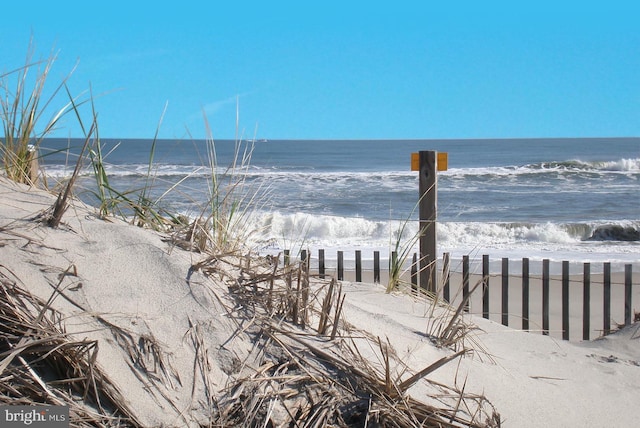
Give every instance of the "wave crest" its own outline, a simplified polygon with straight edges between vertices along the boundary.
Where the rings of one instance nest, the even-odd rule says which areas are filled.
[[[458,222],[438,222],[437,227],[437,237],[439,245],[446,247],[500,246],[536,244],[549,245],[577,244],[592,241],[640,241],[640,221],[622,221],[618,223],[560,223],[548,222],[544,223]],[[253,222],[260,225],[264,239],[275,240],[284,244],[291,243],[349,247],[364,245],[385,247],[399,242],[408,242],[419,233],[419,221],[387,220],[373,220],[357,217],[346,217],[300,213],[288,214],[278,212],[256,213]]]

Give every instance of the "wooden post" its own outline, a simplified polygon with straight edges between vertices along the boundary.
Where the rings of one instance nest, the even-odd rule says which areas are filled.
[[[490,313],[489,296],[490,298],[489,284],[490,272],[489,259],[489,255],[483,255],[482,268],[483,282],[482,286],[483,290],[483,316],[485,319],[489,319]]]
[[[392,251],[391,255],[390,264],[390,269],[393,267],[397,268],[400,272],[402,271],[401,267],[399,267],[397,266],[398,260],[398,256],[396,251]],[[396,286],[398,285],[396,284],[395,284]]]
[[[338,280],[343,280],[344,278],[344,255],[343,251],[338,251],[337,254],[337,272]]]
[[[562,264],[562,320],[563,340],[569,340],[570,333],[569,330],[569,268],[569,261],[563,261]]]
[[[35,145],[28,144],[27,163],[27,167],[26,178],[25,183],[31,186],[37,185],[38,179],[39,166],[38,155]]]
[[[508,326],[509,310],[509,258],[502,258],[502,323],[504,326]]]
[[[298,301],[300,306],[297,312],[299,315],[298,322],[303,330],[306,328],[309,287],[309,270],[311,254],[305,250],[301,250],[301,260],[300,273],[301,277],[298,282],[300,287],[298,291],[299,295]]]
[[[292,274],[290,270],[289,271],[290,261],[290,250],[284,250],[284,259],[285,271],[287,272],[285,280],[287,286],[287,290],[291,290],[292,286]]]
[[[625,267],[625,325],[631,325],[632,319],[632,264],[626,264]]]
[[[590,340],[590,288],[591,284],[590,271],[590,263],[586,262],[583,266],[583,340],[587,341]]]
[[[356,269],[355,276],[355,282],[362,282],[362,265],[361,254],[361,250],[356,250],[355,253],[355,271]]]
[[[435,293],[436,289],[436,230],[437,208],[437,178],[436,174],[437,158],[437,151],[419,151],[419,206],[420,228],[421,233],[420,242],[420,287],[429,291]]]
[[[465,311],[468,312],[469,310],[469,299],[466,298],[469,294],[470,269],[469,266],[469,256],[464,254],[463,259],[463,300],[467,302],[465,305]]]
[[[549,259],[543,259],[542,286],[542,300],[543,298],[542,307],[543,316],[542,322],[543,328],[542,335],[549,335],[549,330],[550,326],[549,321],[550,289],[549,291],[550,282],[549,263]]]
[[[446,302],[450,304],[450,255],[448,252],[443,254],[443,273],[442,275],[444,283],[443,290],[443,297]]]
[[[611,266],[610,262],[604,262],[603,297],[603,334],[608,335],[611,330]]]
[[[373,254],[374,258],[374,267],[373,265],[374,273],[374,283],[380,283],[380,252],[375,250]]]
[[[411,269],[411,284],[412,291],[417,292],[418,290],[418,268],[417,255],[415,252],[413,255]]]
[[[318,260],[319,265],[318,270],[319,276],[321,279],[325,278],[325,253],[324,249],[319,249]]]
[[[525,332],[529,330],[529,318],[530,314],[529,309],[530,305],[529,301],[530,295],[529,270],[529,258],[523,258],[522,261],[522,328]]]

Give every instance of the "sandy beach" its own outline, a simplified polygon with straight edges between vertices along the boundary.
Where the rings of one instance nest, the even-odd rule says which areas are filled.
[[[384,385],[385,360],[397,388],[402,389],[402,403],[416,402],[455,407],[460,390],[466,397],[459,416],[482,426],[515,427],[588,427],[635,426],[640,418],[636,392],[640,383],[640,323],[636,323],[598,340],[581,342],[581,292],[572,293],[572,341],[558,339],[558,306],[553,302],[551,336],[502,327],[498,311],[487,320],[482,318],[479,297],[472,297],[471,314],[463,315],[455,324],[467,334],[448,346],[434,339],[452,317],[450,309],[433,306],[429,300],[402,292],[385,293],[385,285],[347,280],[340,283],[344,302],[336,332],[341,341],[333,341],[316,331],[319,313],[309,310],[308,325],[276,325],[256,315],[247,319],[249,300],[237,300],[250,290],[270,290],[268,283],[253,282],[258,268],[246,260],[186,251],[169,234],[136,227],[117,219],[99,219],[93,209],[73,200],[58,229],[49,228],[41,221],[55,201],[55,195],[0,178],[0,267],[3,288],[20,287],[42,300],[60,314],[59,323],[68,338],[96,342],[95,363],[113,386],[113,393],[128,411],[125,426],[163,427],[207,426],[228,400],[259,396],[258,379],[270,372],[270,389],[279,390],[279,398],[252,403],[262,411],[262,425],[271,420],[275,426],[290,417],[286,404],[313,390],[305,383],[304,390],[296,390],[294,376],[318,379],[322,385],[339,384],[339,377],[292,370],[298,359],[315,368],[313,359],[336,362],[352,358],[354,372],[361,372],[364,360]],[[331,277],[312,283],[308,307],[321,305]],[[0,366],[5,372],[19,361],[16,353],[4,346]],[[598,318],[602,292],[594,275],[592,314]],[[495,278],[491,306],[500,309],[500,282]],[[612,296],[612,319],[620,320],[618,290]],[[279,359],[264,358],[264,349],[279,343]],[[539,290],[531,288],[532,314],[539,310]],[[438,362],[443,364],[410,382],[420,371]],[[520,295],[514,291],[510,304],[517,314]],[[52,383],[43,399],[53,400],[57,393]],[[268,372],[286,362],[291,371]],[[593,338],[597,337],[600,324],[593,321]],[[383,403],[370,399],[381,406],[380,414],[390,411]],[[508,322],[517,327],[521,321],[516,315]],[[348,343],[357,344],[357,352],[343,346]],[[541,321],[532,320],[531,329],[537,329]],[[398,392],[388,393],[389,401]],[[613,281],[622,282],[618,273]],[[312,398],[319,404],[322,396]],[[636,293],[633,302],[640,302]]]
[[[571,273],[569,277],[569,337],[571,341],[584,341],[583,326],[585,321],[584,312],[584,274]],[[604,307],[604,275],[600,273],[590,273],[589,313],[588,320],[589,341],[595,339],[603,335],[605,326]],[[528,331],[539,334],[543,333],[543,291],[542,274],[529,274]],[[549,335],[557,339],[563,339],[562,318],[562,275],[549,275]],[[517,329],[524,329],[523,292],[523,281],[520,272],[509,274],[508,299],[508,326]],[[625,273],[612,271],[610,278],[611,284],[609,328],[614,330],[625,322]],[[488,319],[502,324],[502,274],[493,272],[489,278],[489,308]],[[453,306],[459,305],[463,297],[463,274],[458,271],[451,271],[449,279],[449,299]],[[468,313],[483,317],[483,294],[481,285],[471,295],[468,306]],[[640,272],[632,272],[632,317],[635,303],[640,302]],[[361,272],[362,282],[373,284],[375,279],[372,267]],[[469,274],[469,288],[473,289],[476,284],[482,281],[482,275],[475,270]],[[344,281],[354,282],[356,278],[355,270],[349,269],[343,272]],[[444,298],[442,272],[438,270],[438,298]],[[388,281],[388,270],[380,268],[380,285],[385,286]],[[333,266],[325,270],[326,275],[337,276],[337,270]],[[410,272],[406,271],[401,278],[408,284],[411,280]],[[541,261],[535,261],[540,266]]]

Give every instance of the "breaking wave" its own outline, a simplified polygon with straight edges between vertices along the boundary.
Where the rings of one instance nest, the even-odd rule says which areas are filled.
[[[574,244],[582,242],[605,241],[640,241],[640,221],[624,221],[616,223],[558,223],[548,222],[544,223],[458,222],[439,222],[437,226],[437,237],[441,245],[449,246],[498,245],[513,245],[530,243],[547,244]],[[377,245],[386,246],[399,240],[409,240],[418,233],[419,225],[418,221],[408,221],[392,220],[385,221],[325,215],[315,215],[302,213],[288,214],[277,212],[255,214],[255,222],[261,225],[264,237],[281,238],[286,240],[334,246],[342,244],[346,246],[361,245]]]

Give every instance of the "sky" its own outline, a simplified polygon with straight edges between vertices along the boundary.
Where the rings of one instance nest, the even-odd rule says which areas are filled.
[[[101,138],[159,138],[332,139],[417,139],[588,137],[640,137],[640,1],[403,1],[385,2],[343,1],[195,2],[148,3],[115,1],[88,4],[84,2],[16,2],[0,27],[0,74],[11,89],[16,73],[8,73],[24,65],[31,49],[33,61],[56,57],[45,87],[52,92],[66,77],[69,93],[79,100],[92,100]],[[67,114],[51,136],[83,137],[76,116]],[[51,97],[50,114],[65,105],[70,98],[63,91]],[[84,124],[91,121],[91,102],[79,107]]]

